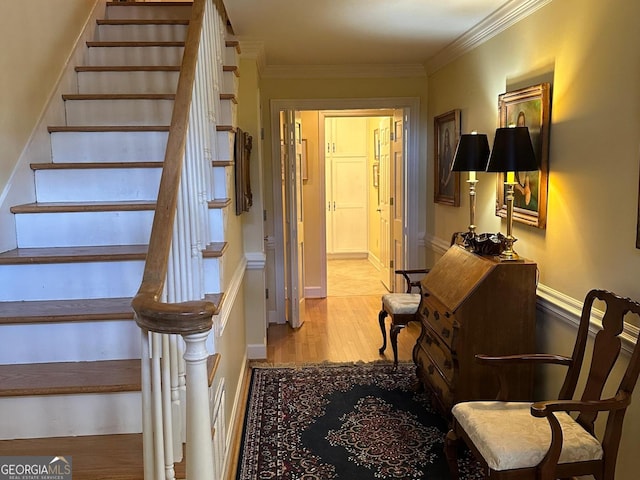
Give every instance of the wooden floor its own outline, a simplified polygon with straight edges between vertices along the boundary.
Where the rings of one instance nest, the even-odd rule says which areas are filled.
[[[380,355],[378,351],[382,344],[382,334],[377,320],[381,305],[381,295],[329,297],[323,299],[306,299],[306,322],[298,329],[293,329],[287,324],[273,324],[268,327],[267,362],[276,364],[330,362],[371,362],[385,359],[390,361],[394,358],[389,344],[384,355]],[[398,335],[398,361],[410,361],[413,347],[419,332],[419,325],[412,323]],[[387,331],[390,320],[386,318]]]

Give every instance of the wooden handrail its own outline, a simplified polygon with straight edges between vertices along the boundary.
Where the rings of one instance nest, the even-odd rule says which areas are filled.
[[[185,45],[178,83],[156,206],[142,281],[138,291],[132,302],[132,306],[136,314],[136,322],[141,328],[160,333],[179,333],[184,335],[207,331],[212,328],[212,318],[215,312],[215,304],[205,301],[194,301],[172,304],[160,302],[166,279],[183,164],[198,54],[206,2],[208,0],[194,0]]]

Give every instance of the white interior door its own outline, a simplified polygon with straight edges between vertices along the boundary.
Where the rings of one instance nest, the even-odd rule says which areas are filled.
[[[304,228],[302,184],[302,125],[300,113],[290,110],[285,112],[286,121],[284,125],[287,143],[285,163],[284,195],[287,209],[286,222],[286,233],[287,239],[285,253],[287,268],[286,282],[287,300],[287,319],[293,328],[298,328],[304,323],[305,315],[304,276]]]
[[[326,145],[327,189],[328,220],[327,231],[328,235],[327,250],[330,255],[343,257],[356,256],[366,256],[368,245],[368,225],[367,208],[368,204],[367,175],[367,117],[333,117],[325,119],[325,141]]]
[[[405,139],[404,131],[405,127],[404,114],[403,110],[395,110],[392,122],[392,135],[390,140],[391,148],[390,182],[391,190],[390,204],[391,222],[390,235],[392,262],[392,270],[403,268],[404,254],[404,200],[403,196],[404,188],[404,153],[405,149],[404,145]],[[405,291],[405,286],[403,277],[399,275],[394,275],[394,292],[401,292]]]
[[[390,173],[391,157],[390,139],[391,131],[391,118],[382,118],[379,125],[380,139],[379,182],[378,193],[379,197],[380,225],[380,262],[382,266],[380,273],[380,279],[383,284],[388,290],[393,291],[394,275],[394,270],[391,266],[391,261],[393,257],[391,250],[393,234],[391,223],[391,203],[390,205],[391,191]]]

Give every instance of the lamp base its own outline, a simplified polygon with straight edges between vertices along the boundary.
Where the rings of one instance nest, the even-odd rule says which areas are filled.
[[[502,261],[516,261],[521,260],[519,256],[516,252],[512,251],[510,252],[503,252],[497,257]]]

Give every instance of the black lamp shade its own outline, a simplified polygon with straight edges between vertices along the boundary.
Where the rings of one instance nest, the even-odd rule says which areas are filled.
[[[489,156],[489,147],[487,135],[483,134],[462,134],[457,146],[451,171],[484,171],[486,167]]]
[[[496,131],[493,146],[486,171],[491,172],[507,172],[530,171],[539,170],[539,165],[534,152],[529,132],[527,127],[511,127],[509,128],[498,128]]]

